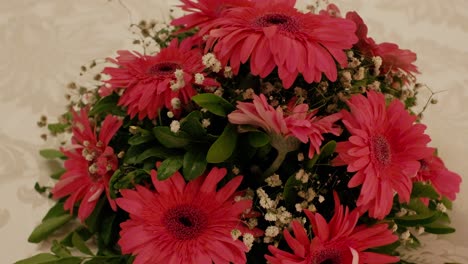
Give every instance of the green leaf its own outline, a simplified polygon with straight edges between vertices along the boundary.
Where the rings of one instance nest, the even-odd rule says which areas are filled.
[[[123,162],[127,164],[136,164],[137,159],[140,154],[146,149],[146,146],[144,145],[134,145],[129,147],[125,154],[124,160]]]
[[[424,226],[425,232],[431,233],[434,234],[448,234],[453,233],[456,231],[455,228],[454,228],[442,223],[432,223]]]
[[[393,255],[397,249],[401,244],[401,242],[399,241],[394,242],[394,243],[379,247],[371,249],[372,252],[374,252],[387,255]]]
[[[47,159],[57,159],[57,158],[61,159],[65,159],[66,157],[61,151],[54,149],[42,149],[44,150],[40,150],[39,154],[43,157]]]
[[[43,221],[40,225],[36,227],[30,236],[29,235],[28,241],[32,243],[37,243],[43,240],[56,230],[58,229],[72,219],[72,215],[68,214],[64,215],[63,215],[56,217],[50,218],[45,221]]]
[[[236,108],[233,108],[235,107],[223,98],[214,94],[209,93],[205,93],[203,94],[199,94],[192,97],[192,100],[200,106],[207,109],[210,112],[216,115],[221,116],[225,116]]]
[[[162,181],[167,179],[170,177],[183,166],[183,157],[181,156],[176,156],[168,158],[161,163],[157,171],[157,178]]]
[[[158,126],[153,129],[153,131],[156,137],[160,143],[164,146],[168,148],[182,148],[186,146],[190,143],[190,137],[186,132],[182,131],[178,131],[177,133],[173,133],[170,129],[169,127]]]
[[[296,187],[300,186],[302,182],[296,179],[296,177],[294,173],[293,175],[288,178],[284,187],[283,194],[284,199],[286,203],[289,207],[293,207],[296,202],[297,196],[297,189]]]
[[[183,166],[183,174],[185,179],[190,181],[195,179],[201,175],[202,175],[206,168],[207,166],[206,153],[207,152],[194,149],[194,150],[189,151],[184,155]]]
[[[83,240],[87,241],[93,235],[87,228],[83,226],[79,226],[79,227],[74,230],[74,231],[70,233],[64,238],[59,242],[64,245],[69,247],[73,247],[72,237],[75,233],[79,235]]]
[[[107,198],[108,197],[102,196],[97,203],[94,210],[93,211],[89,217],[85,219],[85,224],[91,233],[95,233],[96,232],[98,228],[98,224],[100,220],[100,218],[101,212],[104,206],[108,203]]]
[[[439,195],[431,185],[426,183],[420,182],[416,182],[412,184],[414,185],[413,186],[411,194],[412,199],[413,198],[421,198],[421,197],[433,199],[435,200],[439,198]]]
[[[140,183],[143,180],[148,177],[148,172],[142,169],[135,169],[135,170],[124,173],[119,169],[115,171],[110,180],[109,183],[110,190],[109,191],[111,198],[115,199],[116,197],[117,190],[122,189],[127,189],[131,188],[136,184]]]
[[[118,189],[114,187],[117,181],[118,182],[120,180],[123,174],[120,169],[115,170],[109,181],[109,194],[112,199],[116,199],[117,198],[116,194],[118,191]]]
[[[408,204],[404,205],[404,207],[413,211],[417,213],[414,215],[407,215],[399,217],[394,218],[395,222],[399,225],[408,227],[426,225],[434,222],[438,220],[442,213],[438,211],[434,211],[430,209],[422,202],[420,198],[412,198]]]
[[[99,257],[95,257],[85,262],[85,264],[121,264],[125,262],[121,262],[124,260],[124,257],[120,256],[97,256]]]
[[[331,156],[334,152],[337,144],[336,141],[330,140],[332,141],[327,142],[322,148],[321,147],[320,154],[315,154],[313,158],[312,159],[307,161],[305,166],[310,169],[319,161],[321,161]]]
[[[47,263],[51,261],[57,260],[60,259],[56,256],[52,254],[48,253],[40,253],[29,258],[25,259],[15,262],[15,264],[40,264]]]
[[[116,214],[112,214],[104,218],[102,222],[100,234],[99,235],[105,245],[109,245],[111,242],[113,236],[116,235],[115,231],[116,229],[117,231],[115,222],[116,218]]]
[[[447,198],[448,197],[443,196],[441,200],[441,201],[447,209],[452,210],[453,206],[453,205],[452,201]]]
[[[110,95],[102,98],[94,105],[89,113],[90,116],[94,116],[99,114],[106,113],[122,116],[126,115],[126,112],[121,108],[117,105],[120,96],[114,93]]]
[[[128,144],[131,145],[138,145],[149,142],[153,140],[154,140],[154,136],[151,134],[137,134],[133,136],[128,140]]]
[[[52,206],[42,220],[42,222],[52,218],[57,217],[64,215],[69,214],[69,212],[65,211],[64,206],[64,202],[57,202],[53,207]]]
[[[51,251],[57,255],[58,256],[62,258],[71,256],[71,252],[69,251],[67,247],[60,243],[56,240],[54,240],[51,249]]]
[[[262,147],[266,145],[270,142],[270,138],[266,133],[258,131],[254,132],[252,132],[248,133],[248,138],[250,145],[256,148],[258,148]]]
[[[405,205],[405,207],[414,211],[420,214],[425,214],[433,212],[420,200],[422,199],[416,198],[412,198],[409,203]]]
[[[440,214],[436,212],[429,212],[427,213],[419,213],[415,215],[406,215],[401,217],[397,217],[393,220],[399,225],[408,227],[426,225],[435,222],[440,216]]]
[[[237,140],[238,135],[236,131],[236,127],[230,124],[225,127],[223,132],[220,136],[212,145],[208,151],[206,159],[209,163],[220,163],[226,161],[232,154],[236,146]]]
[[[73,246],[81,252],[88,255],[94,255],[85,243],[85,241],[81,238],[79,234],[75,233],[73,233],[72,238],[72,242]]]
[[[66,169],[63,168],[58,171],[50,175],[51,178],[57,180],[66,172]]]
[[[44,263],[45,264],[80,264],[83,260],[82,258],[76,257],[66,257],[68,258],[64,258],[50,262]]]
[[[191,136],[195,138],[200,138],[206,135],[207,134],[205,128],[204,129],[200,121],[201,117],[202,119],[202,114],[198,111],[194,111],[189,114],[183,119],[181,121],[181,130],[186,132]]]
[[[141,153],[136,159],[135,163],[140,163],[149,158],[152,158],[165,159],[177,153],[175,152],[167,149],[161,146],[157,146],[159,147],[154,147],[146,150]]]

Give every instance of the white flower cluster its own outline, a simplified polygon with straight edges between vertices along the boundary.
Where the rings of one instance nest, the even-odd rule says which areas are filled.
[[[173,133],[177,133],[180,129],[180,122],[176,120],[173,120],[170,125],[170,129]]]
[[[199,85],[202,85],[205,79],[205,76],[201,73],[196,73],[194,77],[195,77],[195,83]]]
[[[348,51],[347,54],[349,63],[348,64],[348,68],[354,69],[360,66],[362,62],[359,58],[356,58],[354,52],[352,51]]]
[[[179,98],[175,97],[171,99],[171,105],[173,109],[180,109],[181,105],[181,100]]]
[[[279,201],[283,199],[281,193],[277,195],[275,200],[272,200],[265,191],[260,187],[257,191],[257,195],[260,200],[260,206],[267,210],[264,217],[270,224],[265,231],[265,235],[263,241],[265,243],[279,243],[274,239],[277,238],[280,232],[283,228],[287,228],[291,222],[293,217],[291,213],[283,206],[278,207]]]
[[[238,202],[242,200],[253,200],[254,196],[254,191],[251,189],[249,188],[248,187],[243,196],[238,196],[234,197],[234,201]],[[258,225],[258,221],[257,218],[253,217],[252,217],[248,219],[249,220],[245,223],[248,227],[248,228],[252,230],[253,229]],[[250,209],[247,211],[243,213],[250,213]]]
[[[176,81],[171,81],[171,85],[170,87],[172,91],[176,91],[184,87],[185,85],[184,75],[184,71],[182,69],[178,69],[174,72],[176,79]]]
[[[296,180],[300,181],[305,184],[306,183],[308,182],[310,177],[310,173],[305,171],[304,169],[300,169],[295,175]]]
[[[267,186],[274,187],[278,187],[282,185],[282,182],[278,174],[273,174],[273,175],[265,179],[265,182],[269,185]]]
[[[204,66],[209,69],[216,73],[220,72],[222,68],[221,62],[217,59],[213,53],[208,53],[203,56],[202,61]]]
[[[134,35],[138,35],[138,39],[133,39],[133,44],[137,44],[142,46],[144,50],[144,54],[152,55],[160,52],[161,48],[160,43],[167,43],[169,41],[169,37],[175,28],[167,23],[154,20],[148,21],[143,20],[136,24],[132,25],[131,31]]]
[[[264,188],[258,188],[256,192],[258,197],[260,198],[260,206],[266,209],[275,208],[276,208],[277,204],[277,202],[269,198],[268,194],[262,189]]]
[[[224,77],[228,78],[232,78],[233,76],[232,68],[230,66],[226,66],[224,69]]]
[[[374,76],[378,76],[380,73],[380,68],[382,65],[382,58],[379,56],[375,56],[377,57],[372,57],[372,60],[374,64]]]

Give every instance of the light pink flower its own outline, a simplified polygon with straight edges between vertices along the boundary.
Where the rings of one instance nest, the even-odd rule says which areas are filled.
[[[341,134],[341,129],[333,124],[340,119],[341,114],[335,114],[320,118],[314,115],[318,112],[316,111],[309,112],[309,108],[307,104],[301,104],[294,107],[290,113],[283,113],[283,110],[279,107],[276,109],[269,105],[265,96],[261,93],[260,96],[253,95],[253,102],[238,102],[237,109],[227,116],[231,124],[246,125],[251,125],[255,127],[261,128],[270,135],[273,141],[277,138],[284,138],[293,137],[304,143],[310,143],[309,152],[310,159],[315,153],[319,153],[321,145],[324,139],[323,134],[330,133],[337,135]],[[274,147],[275,142],[271,142]]]

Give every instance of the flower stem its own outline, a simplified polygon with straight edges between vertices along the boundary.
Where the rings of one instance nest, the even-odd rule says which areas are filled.
[[[284,149],[277,149],[277,151],[278,153],[276,158],[267,170],[263,173],[262,177],[262,181],[263,180],[270,176],[279,169],[279,168],[285,159],[288,152],[288,150]]]

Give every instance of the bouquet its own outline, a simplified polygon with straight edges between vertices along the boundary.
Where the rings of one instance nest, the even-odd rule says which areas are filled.
[[[427,106],[436,102],[432,94],[420,111],[416,111],[418,92],[429,87],[417,82],[416,54],[393,43],[378,43],[369,36],[366,24],[357,12],[341,13],[335,4],[324,7],[310,6],[305,10],[296,9],[294,0],[182,0],[180,7],[186,14],[166,24],[146,20],[132,26],[137,37],[134,44],[143,47],[144,52],[122,50],[104,62],[95,61],[81,70],[86,73],[99,68],[93,82],[87,86],[71,83],[68,108],[57,123],[38,122],[54,136],[61,135],[66,139],[59,149],[45,149],[40,152],[45,158],[62,160],[63,168],[50,176],[57,182],[51,187],[36,184],[36,190],[57,201],[28,239],[35,244],[52,236],[51,253],[42,253],[16,263],[103,263],[168,264],[197,263],[335,263],[408,263],[400,255],[401,249],[419,247],[418,236],[423,233],[445,234],[453,232],[447,212],[459,191],[461,177],[446,168],[436,149],[428,145],[430,138],[422,121],[422,113]],[[68,230],[64,236],[57,238],[58,229]]]

